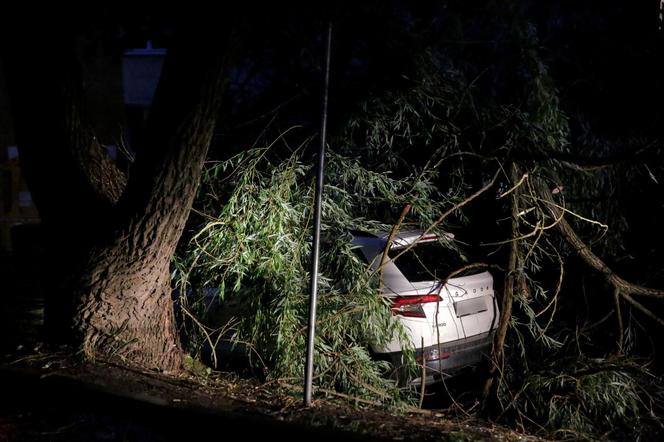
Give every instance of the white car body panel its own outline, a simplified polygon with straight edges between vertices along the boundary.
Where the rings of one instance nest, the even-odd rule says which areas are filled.
[[[408,331],[411,345],[416,349],[449,348],[451,354],[456,351],[465,354],[456,360],[438,361],[433,365],[441,370],[446,366],[450,368],[460,368],[464,364],[473,362],[481,359],[480,352],[485,352],[498,322],[498,309],[493,286],[493,276],[487,271],[451,278],[443,285],[440,280],[422,281],[409,281],[398,268],[399,256],[394,263],[389,257],[382,270],[383,296],[390,298],[428,295],[433,294],[438,295],[443,299],[439,302],[431,302],[420,304],[426,317],[395,316]],[[373,270],[378,269],[387,239],[387,234],[382,236],[354,236],[353,243],[358,245]],[[416,242],[429,243],[437,242],[437,238],[428,235],[423,237],[420,231],[399,233],[393,242],[391,250],[397,253]],[[395,338],[384,346],[373,346],[372,350],[379,354],[401,355],[403,344]],[[426,383],[434,382],[433,377],[425,379]],[[448,235],[448,240],[452,239],[453,235]]]

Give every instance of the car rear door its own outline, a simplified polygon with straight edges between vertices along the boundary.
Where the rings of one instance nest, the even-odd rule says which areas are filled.
[[[450,279],[445,286],[445,291],[452,301],[455,316],[461,322],[463,337],[469,337],[488,332],[494,328],[498,320],[497,315],[498,311],[493,290],[493,276],[487,271],[481,273]]]

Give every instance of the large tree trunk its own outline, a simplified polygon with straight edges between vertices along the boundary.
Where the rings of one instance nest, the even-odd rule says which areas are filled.
[[[88,358],[118,359],[147,368],[175,372],[181,367],[181,350],[175,326],[169,272],[169,256],[162,252],[161,259],[155,256],[129,263],[123,245],[119,244],[116,248],[104,250],[104,258],[86,271],[84,276],[89,284],[87,289],[78,294],[73,324],[78,344]]]
[[[76,38],[72,27],[64,26],[62,32],[49,33],[49,27],[34,25],[39,29],[3,27],[3,65],[17,143],[19,147],[21,170],[40,215],[44,254],[34,257],[32,272],[42,280],[45,307],[45,341],[58,345],[67,342],[71,336],[69,330],[73,308],[71,286],[93,246],[112,231],[113,209],[127,181],[104,153],[83,119],[81,85],[75,48]],[[43,45],[38,57],[27,48],[34,45]],[[18,41],[24,44],[6,45],[11,41]],[[49,68],[45,75],[44,66]]]
[[[182,353],[178,334],[175,327],[169,264],[187,219],[196,191],[225,88],[232,28],[229,21],[198,24],[182,29],[177,45],[170,47],[148,122],[147,142],[139,150],[128,181],[97,155],[89,154],[99,148],[83,120],[77,88],[81,86],[73,74],[75,37],[55,42],[42,59],[20,49],[7,51],[5,65],[15,121],[17,139],[30,186],[49,238],[50,259],[57,270],[51,276],[52,292],[56,294],[47,305],[47,314],[57,318],[49,331],[65,338],[88,358],[116,359],[124,363],[173,372],[182,366]],[[53,78],[43,79],[38,70],[44,61],[57,66]],[[43,99],[48,100],[43,108],[38,107]]]

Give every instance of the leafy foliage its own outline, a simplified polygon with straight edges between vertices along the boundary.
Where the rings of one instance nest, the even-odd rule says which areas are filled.
[[[520,419],[527,419],[556,432],[558,436],[585,437],[591,438],[595,435],[610,434],[624,438],[635,438],[655,420],[656,395],[661,389],[659,382],[638,359],[624,357],[602,358],[588,358],[582,356],[570,358],[561,358],[551,364],[548,368],[531,374],[525,378],[523,387],[514,403]]]
[[[459,173],[445,176],[447,193],[440,192],[440,162],[459,150],[459,131],[450,118],[458,109],[461,84],[455,73],[430,55],[420,63],[427,74],[411,80],[408,87],[363,103],[348,119],[347,124],[333,137],[327,153],[321,229],[324,243],[321,252],[316,350],[317,386],[383,401],[398,402],[408,397],[384,375],[393,368],[372,358],[368,347],[405,335],[378,293],[378,278],[351,248],[349,231],[388,232],[406,205],[412,207],[402,227],[429,228],[448,207],[462,199],[467,189]],[[225,322],[235,308],[240,320],[231,340],[248,346],[272,379],[298,380],[302,377],[308,305],[313,182],[309,140],[299,134],[304,130],[293,127],[258,146],[208,168],[200,200],[207,221],[192,241],[179,266],[181,293],[193,290],[205,294],[205,287],[219,287],[219,310]],[[420,151],[420,162],[407,162],[401,154]],[[406,351],[407,362],[414,368],[412,351]],[[439,233],[446,227],[442,223],[432,230]],[[294,149],[290,147],[295,139],[300,145]]]
[[[305,143],[283,159],[268,148],[253,148],[208,169],[207,180],[213,188],[224,175],[224,184],[233,190],[225,201],[206,200],[207,223],[193,239],[186,263],[182,263],[182,287],[195,280],[204,286],[218,286],[221,299],[220,312],[234,303],[239,304],[240,322],[233,337],[233,341],[248,343],[269,369],[269,378],[296,380],[302,377],[304,363],[310,258],[311,213],[313,193]],[[326,388],[335,388],[355,395],[391,402],[405,398],[394,383],[384,376],[389,369],[387,363],[377,361],[370,356],[369,344],[384,344],[395,336],[405,336],[398,322],[393,318],[382,297],[377,296],[378,279],[352,249],[349,231],[356,230],[379,233],[390,229],[396,213],[407,204],[414,204],[412,223],[425,227],[439,211],[444,199],[430,181],[431,170],[397,179],[362,166],[357,160],[329,151],[323,204],[322,233],[324,240],[321,255],[316,349],[317,385]]]
[[[572,149],[568,118],[560,107],[558,95],[547,69],[530,43],[538,40],[531,36],[521,42],[524,77],[523,91],[525,98],[521,106],[501,111],[510,114],[505,147],[513,153],[507,159],[517,163],[522,174],[520,182],[512,182],[517,216],[518,233],[508,241],[516,242],[520,261],[515,271],[522,284],[515,288],[508,356],[498,391],[502,418],[509,416],[526,427],[545,429],[560,436],[595,437],[601,434],[616,437],[638,437],[645,421],[651,421],[662,387],[661,380],[651,375],[635,357],[623,356],[628,347],[620,347],[620,356],[608,355],[613,344],[606,345],[606,323],[594,334],[604,334],[601,346],[591,340],[582,343],[579,335],[586,325],[568,323],[575,320],[582,300],[592,304],[588,309],[593,321],[602,324],[606,301],[611,299],[611,289],[600,284],[586,285],[582,272],[570,268],[566,261],[572,261],[578,250],[571,249],[564,238],[555,234],[561,218],[553,216],[549,209],[554,204],[576,230],[602,243],[595,248],[610,256],[619,253],[627,227],[624,210],[614,198],[623,185],[624,175],[635,176],[635,165],[609,163],[597,168],[580,166],[586,154],[588,158],[610,157],[620,152],[614,145],[591,136],[581,141],[582,148]],[[540,184],[552,191],[553,200],[543,199]],[[519,29],[533,32],[534,28],[528,25]],[[647,145],[632,139],[628,144]],[[524,31],[514,33],[522,39]],[[586,297],[585,289],[593,292]]]
[[[353,252],[348,241],[348,230],[388,231],[406,204],[413,205],[407,223],[425,228],[493,171],[496,163],[503,168],[516,163],[522,180],[502,176],[494,202],[484,199],[483,216],[492,230],[483,253],[502,265],[507,246],[516,241],[520,259],[511,276],[517,276],[506,357],[498,390],[501,417],[529,419],[545,429],[584,433],[609,431],[611,422],[621,427],[613,434],[628,434],[652,409],[652,402],[642,385],[661,385],[631,359],[607,357],[607,347],[572,339],[577,310],[587,287],[594,303],[611,294],[602,284],[579,285],[579,272],[567,263],[576,254],[557,233],[549,204],[560,206],[575,229],[600,241],[601,251],[614,256],[621,250],[622,236],[628,229],[624,212],[612,195],[620,191],[622,173],[644,178],[643,168],[619,164],[592,168],[582,167],[578,158],[619,154],[620,148],[588,133],[575,139],[547,66],[539,57],[535,25],[517,20],[509,32],[517,48],[509,58],[517,67],[494,66],[504,78],[517,72],[518,87],[497,91],[499,84],[482,87],[475,59],[453,59],[442,49],[418,51],[417,70],[403,85],[360,104],[331,142],[323,203],[323,234],[317,350],[318,386],[387,402],[404,399],[403,393],[383,377],[390,367],[371,358],[367,343],[383,342],[402,332],[376,293],[378,282]],[[302,373],[308,288],[310,221],[313,192],[307,139],[296,150],[289,147],[298,132],[292,128],[267,147],[251,149],[208,169],[203,201],[207,222],[192,242],[181,268],[181,284],[218,288],[223,309],[239,303],[243,315],[232,339],[247,344],[266,366],[271,379],[299,379]],[[514,196],[519,234],[511,237],[511,209],[508,195]],[[554,203],[544,201],[534,184],[543,182],[554,194]],[[606,309],[595,309],[588,320],[596,322]],[[466,73],[479,78],[467,81]]]

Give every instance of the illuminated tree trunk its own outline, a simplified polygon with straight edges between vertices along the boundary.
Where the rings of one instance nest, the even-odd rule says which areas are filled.
[[[40,214],[47,239],[48,267],[52,269],[48,280],[49,294],[46,304],[47,332],[52,341],[71,343],[89,359],[108,359],[152,369],[176,372],[182,365],[182,353],[175,325],[169,265],[194,199],[226,84],[232,26],[226,21],[213,28],[201,25],[182,30],[179,42],[169,50],[147,125],[147,142],[140,148],[127,180],[106,157],[86,124],[80,98],[81,81],[76,77],[75,33],[62,37],[54,30],[51,40],[43,38],[49,27],[40,28],[38,36],[27,35],[34,30],[22,31],[25,38],[52,43],[37,58],[32,51],[15,48],[6,52],[4,66],[24,173]],[[43,66],[53,67],[46,77]],[[223,29],[218,34],[209,29]]]

